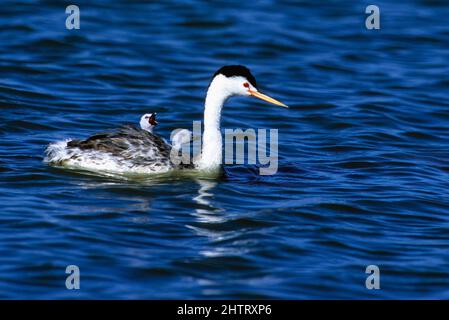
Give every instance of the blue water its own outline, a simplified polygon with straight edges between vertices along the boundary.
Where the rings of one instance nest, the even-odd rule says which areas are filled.
[[[194,1],[151,3],[136,1],[75,1],[81,11],[81,29],[65,30],[65,4],[59,1],[3,1],[0,11],[0,298],[16,299],[89,298],[206,298],[264,298],[299,299],[322,298],[449,298],[449,66],[449,3],[445,1],[375,1],[381,11],[381,30],[366,30],[365,23],[367,2],[315,1]],[[150,181],[127,181],[50,167],[43,163],[43,152],[48,143],[68,137],[79,138],[129,122],[137,122],[142,113],[156,111],[159,115],[158,133],[167,138],[174,128],[191,126],[192,121],[202,119],[204,92],[212,74],[222,65],[239,63],[249,66],[263,91],[291,106],[286,110],[246,98],[232,98],[224,109],[222,127],[279,129],[279,170],[274,176],[260,176],[255,165],[227,165],[223,177],[217,179],[169,178]],[[81,273],[81,290],[66,290],[65,267],[77,264]],[[365,267],[374,264],[380,268],[380,290],[365,289]]]

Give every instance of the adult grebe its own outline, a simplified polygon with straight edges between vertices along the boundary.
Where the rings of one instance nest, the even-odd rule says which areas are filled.
[[[251,73],[248,68],[239,65],[223,66],[215,73],[207,91],[204,113],[204,125],[202,151],[200,156],[191,164],[178,164],[170,159],[171,147],[161,138],[151,132],[132,126],[124,126],[113,132],[97,134],[83,141],[75,140],[67,140],[51,144],[47,147],[45,161],[51,164],[82,168],[97,171],[106,171],[122,173],[162,173],[178,169],[195,169],[205,171],[216,171],[221,167],[222,159],[222,138],[220,130],[221,111],[226,100],[232,96],[252,96],[282,107],[288,106],[258,91],[255,77]]]

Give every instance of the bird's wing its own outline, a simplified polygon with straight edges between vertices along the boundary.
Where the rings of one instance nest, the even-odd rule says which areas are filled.
[[[84,140],[73,140],[67,143],[67,148],[76,148],[87,151],[92,150],[108,153],[114,156],[135,162],[141,165],[149,162],[160,161],[158,162],[168,163],[170,158],[170,151],[171,147],[163,141],[163,139],[146,131],[130,125],[120,127],[120,128],[112,132],[107,132],[96,134]]]

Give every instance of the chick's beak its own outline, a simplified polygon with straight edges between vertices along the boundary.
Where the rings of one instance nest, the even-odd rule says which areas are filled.
[[[252,97],[253,96],[257,98],[273,104],[283,107],[288,108],[288,106],[277,100],[267,95],[261,93],[257,91],[249,90],[248,91]]]
[[[156,114],[154,114],[150,117],[149,122],[149,124],[151,125],[155,125],[154,126],[158,124],[158,122],[156,120]]]

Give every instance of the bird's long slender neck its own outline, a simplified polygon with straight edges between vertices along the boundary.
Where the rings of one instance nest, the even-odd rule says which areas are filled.
[[[204,115],[204,122],[203,141],[200,165],[201,169],[212,170],[220,168],[222,161],[222,137],[220,129],[221,127],[221,114],[222,108],[225,102],[230,95],[224,88],[222,81],[218,78],[215,78],[210,85],[206,97]]]

